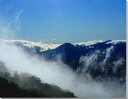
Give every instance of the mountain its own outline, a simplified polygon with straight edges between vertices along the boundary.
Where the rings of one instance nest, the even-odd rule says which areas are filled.
[[[4,73],[0,72],[0,97],[75,97],[74,94],[68,91],[66,91],[54,85],[50,85],[46,83],[42,83],[40,79],[34,76],[26,74],[19,75],[18,73],[15,73],[13,77],[12,75],[8,73]]]
[[[33,91],[29,91],[19,88],[18,85],[12,82],[10,83],[5,79],[1,77],[0,78],[0,86],[1,84],[0,89],[0,97],[46,97],[46,95],[42,94],[38,94],[38,93]]]
[[[57,61],[59,57],[64,64],[66,64],[77,73],[79,73],[90,74],[95,80],[110,79],[116,78],[117,79],[122,83],[123,82],[125,82],[126,78],[126,41],[124,40],[115,40],[101,41],[103,40],[97,41],[93,41],[78,43],[73,43],[55,44],[46,44],[30,42],[28,41],[16,40],[8,41],[2,40],[0,41],[5,42],[9,44],[13,44],[23,49],[32,55],[38,54],[41,58],[43,57],[48,61]]]
[[[54,49],[62,44],[46,44],[39,42],[38,43],[34,42],[27,41],[23,40],[6,40],[0,39],[0,44],[1,44],[5,43],[9,45],[15,45],[19,47],[24,49],[26,51],[32,53],[30,54],[35,53],[33,54],[38,53],[39,55],[40,52],[52,49]]]
[[[0,97],[76,97],[73,93],[67,90],[65,90],[57,86],[52,84],[48,84],[43,81],[39,80],[41,79],[35,76],[36,75],[29,74],[25,72],[19,73],[16,71],[13,73],[9,71],[6,67],[7,67],[4,62],[0,62]]]
[[[81,53],[80,49],[69,43],[64,43],[66,44],[63,44],[55,49],[45,51],[41,53],[46,59],[55,60],[56,60],[58,56],[60,56],[62,61],[66,64],[70,66],[74,69],[76,69],[79,65],[79,59],[81,55]]]

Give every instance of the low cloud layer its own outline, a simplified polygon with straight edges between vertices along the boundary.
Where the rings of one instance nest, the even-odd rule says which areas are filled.
[[[22,49],[10,44],[0,42],[0,61],[4,62],[8,70],[12,73],[16,71],[19,73],[25,72],[36,76],[40,78],[42,81],[50,84],[54,84],[64,89],[67,89],[72,92],[78,97],[96,97],[94,98],[103,97],[111,98],[114,97],[125,97],[125,93],[124,88],[125,90],[125,85],[123,86],[120,85],[115,82],[110,83],[104,82],[100,83],[95,81],[88,75],[86,75],[86,77],[83,75],[78,75],[74,72],[66,65],[61,62],[60,58],[58,58],[58,61],[54,62],[48,62],[43,60],[43,58],[40,59],[38,56],[31,56],[23,50]],[[0,37],[2,38],[13,39],[13,38],[18,35],[16,34],[20,29],[20,16],[22,12],[23,11],[18,11],[14,16],[16,17],[11,18],[7,18],[0,16]],[[96,61],[97,56],[93,55],[89,56],[87,58],[83,57],[84,60],[86,60],[86,65],[92,64],[92,60]],[[100,53],[98,51],[94,53],[96,54]],[[120,61],[114,64],[118,64],[122,61]],[[89,42],[88,44],[93,44]]]
[[[126,85],[122,86],[114,82],[111,83],[103,82],[102,83],[96,82],[88,75],[86,75],[86,77],[82,75],[78,75],[74,72],[66,65],[61,62],[60,58],[59,57],[57,62],[48,62],[43,60],[43,58],[40,59],[38,56],[31,56],[27,53],[22,50],[22,49],[15,46],[4,43],[0,43],[0,61],[4,62],[8,69],[12,73],[15,71],[20,72],[18,73],[25,72],[34,75],[35,75],[41,79],[42,81],[50,84],[54,84],[64,89],[67,89],[72,92],[78,97],[110,97],[108,98],[117,97],[125,97],[125,92],[124,90]]]

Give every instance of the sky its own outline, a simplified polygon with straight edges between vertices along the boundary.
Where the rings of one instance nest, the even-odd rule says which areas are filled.
[[[124,0],[0,0],[0,38],[4,38],[7,36],[14,39],[21,39],[39,42],[53,43],[74,42],[81,42],[93,40],[125,40],[126,38],[126,1]]]

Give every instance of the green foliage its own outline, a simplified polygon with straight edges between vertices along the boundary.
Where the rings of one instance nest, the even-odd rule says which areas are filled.
[[[71,92],[63,90],[60,88],[54,85],[50,85],[46,83],[42,83],[40,79],[34,76],[29,76],[25,77],[24,75],[24,77],[22,76],[21,78],[22,82],[21,80],[19,84],[22,88],[27,89],[31,89],[35,90],[39,93],[43,92],[47,95],[54,97],[74,97],[74,96]]]
[[[46,83],[42,83],[40,79],[35,76],[30,75],[26,74],[21,74],[19,75],[16,71],[12,77],[9,73],[1,73],[0,71],[0,77],[2,77],[8,80],[8,83],[6,80],[7,86],[12,87],[12,84],[11,86],[9,85],[13,83],[13,87],[12,89],[14,88],[15,90],[15,87],[18,88],[19,91],[16,92],[20,92],[16,95],[12,94],[13,95],[7,94],[8,95],[4,94],[2,95],[1,93],[1,96],[13,97],[12,96],[16,97],[19,96],[24,97],[26,96],[31,97],[35,96],[40,97],[75,97],[73,93],[69,92],[70,91],[63,90],[60,88],[54,85],[51,85]],[[9,91],[5,89],[8,89],[9,88],[4,87],[6,88],[4,88],[6,93],[10,93],[10,89]],[[0,87],[1,91],[3,88],[3,87],[1,87],[3,83],[2,83]],[[23,91],[24,93],[23,95],[22,93]],[[21,92],[21,95],[20,93]],[[29,94],[30,93],[32,94]]]
[[[47,96],[46,95],[41,93],[42,94],[38,94],[36,91],[30,90],[20,89],[22,88],[18,87],[18,85],[13,82],[9,82],[5,79],[1,77],[0,78],[0,97],[49,97]]]

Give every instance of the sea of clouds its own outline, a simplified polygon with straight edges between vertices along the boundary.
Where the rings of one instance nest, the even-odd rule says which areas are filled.
[[[9,72],[13,74],[16,70],[19,73],[25,72],[36,76],[40,78],[42,82],[45,82],[50,84],[54,84],[64,89],[66,89],[72,92],[78,97],[96,97],[94,98],[103,97],[111,98],[114,97],[125,97],[125,93],[124,88],[125,90],[125,85],[123,86],[121,86],[115,82],[107,83],[109,82],[98,82],[94,81],[88,74],[86,77],[82,75],[78,75],[67,66],[68,65],[63,64],[59,57],[58,56],[58,60],[55,62],[48,62],[43,59],[44,58],[39,58],[38,55],[30,56],[32,55],[30,55],[22,49],[14,45],[10,45],[6,43],[2,42],[0,42],[0,61],[4,62],[9,71]],[[20,15],[22,14],[21,10],[19,11],[17,11],[10,19],[5,17],[2,15],[0,15],[0,37],[8,39],[15,39],[15,38],[17,35],[18,31],[20,31],[20,23],[21,25]],[[92,59],[93,59],[95,59],[96,56],[92,55],[94,56],[89,56],[91,59],[84,60],[89,62],[86,64],[90,64]],[[85,56],[84,59],[87,59]]]

